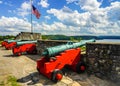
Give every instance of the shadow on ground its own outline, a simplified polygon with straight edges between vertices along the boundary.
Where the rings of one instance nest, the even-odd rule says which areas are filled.
[[[43,85],[52,85],[56,83],[54,83],[50,80],[44,76],[38,73],[39,72],[35,72],[33,73],[32,73],[28,75],[17,80],[17,82],[24,83],[26,83],[28,85],[33,85],[39,83],[41,83]]]
[[[26,54],[25,56],[26,56],[31,59],[31,60],[36,61],[39,59],[40,59],[41,56],[36,54],[37,55],[32,54],[30,55]]]
[[[9,55],[3,55],[3,57],[17,57],[15,55],[11,54]]]
[[[6,49],[2,47],[1,50],[8,50]]]
[[[38,61],[36,60],[41,58],[40,57],[39,55],[30,54],[24,53],[20,56],[24,55],[34,61]],[[3,57],[17,57],[15,58],[21,57],[16,55],[11,54],[9,55],[3,55]]]

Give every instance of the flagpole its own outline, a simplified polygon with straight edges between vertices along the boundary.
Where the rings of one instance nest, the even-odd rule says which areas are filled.
[[[33,33],[33,29],[32,20],[32,0],[30,0],[31,8],[31,33]]]

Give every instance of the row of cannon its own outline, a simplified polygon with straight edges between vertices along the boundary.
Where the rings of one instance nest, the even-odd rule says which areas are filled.
[[[42,56],[38,59],[36,63],[37,63],[36,69],[37,67],[38,72],[44,75],[50,79],[55,82],[57,82],[61,80],[63,76],[63,71],[61,71],[65,66],[69,67],[69,68],[78,73],[81,73],[85,71],[86,69],[85,63],[81,62],[81,51],[80,47],[84,45],[88,42],[95,42],[95,39],[92,39],[88,40],[83,40],[79,42],[73,43],[74,42],[69,42],[63,45],[53,46],[55,47],[49,47],[43,50],[45,51],[42,52]],[[12,49],[13,54],[16,55],[20,55],[24,52],[27,52],[29,54],[37,54],[37,40],[30,40],[32,41],[24,40],[5,40],[2,42],[2,46],[5,46],[6,49]]]
[[[32,53],[30,54],[36,54],[37,52],[36,45],[37,41],[35,40],[36,41],[30,40],[32,41],[28,40],[5,40],[1,43],[2,45],[3,46],[8,50],[12,49],[13,55],[18,55],[18,56],[25,52],[30,53],[28,54]]]

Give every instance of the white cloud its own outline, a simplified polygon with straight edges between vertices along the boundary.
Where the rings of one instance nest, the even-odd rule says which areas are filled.
[[[62,8],[64,9],[59,10],[55,9],[51,9],[47,11],[49,14],[52,14],[58,18],[59,20],[68,25],[77,26],[85,25],[87,20],[90,15],[88,12],[84,13],[81,13],[81,14],[77,11],[76,10],[74,11],[71,10],[70,12],[68,11],[63,10],[67,8],[68,9],[70,8],[66,7]],[[61,16],[61,14],[62,14],[62,15]],[[84,17],[83,18],[83,16],[84,16]]]
[[[45,19],[49,19],[48,20],[52,18],[49,16],[45,16]]]
[[[69,13],[73,13],[73,11],[69,8],[65,6],[64,6],[62,10],[64,12]]]
[[[71,13],[68,12],[63,10],[63,9],[67,8],[65,7],[59,10],[57,9],[53,9],[47,10],[47,13],[52,14],[65,25],[69,28],[67,29],[71,28],[67,26],[70,26],[75,30],[76,34],[79,32],[79,34],[94,34],[92,35],[99,34],[104,34],[119,35],[120,33],[120,10],[119,12],[120,6],[120,2],[114,2],[110,4],[112,5],[111,6],[104,8],[99,8],[100,4],[98,2],[98,6],[96,3],[96,9],[94,10],[89,9],[89,10],[83,13],[79,13],[79,12],[75,10],[76,11],[71,11]],[[89,3],[88,4],[89,6]]]
[[[22,3],[21,8],[25,10],[31,9],[30,8],[30,3],[29,2],[26,2]]]
[[[0,31],[1,36],[2,35],[6,35],[6,33],[9,34],[15,35],[20,32],[23,31],[29,31],[30,25],[30,23],[26,21],[25,21],[22,19],[20,19],[16,17],[6,17],[2,16],[0,19],[0,28],[1,26]]]
[[[114,2],[110,4],[112,5],[111,6],[106,8],[107,12],[108,10],[107,14],[110,21],[117,22],[115,21],[120,21],[120,2]]]
[[[67,4],[72,3],[80,0],[66,0]]]
[[[92,11],[96,10],[100,7],[101,3],[102,2],[98,2],[97,0],[81,0],[77,3],[81,8],[82,9],[86,11]]]
[[[47,8],[49,6],[48,1],[49,0],[42,0],[37,4],[40,5],[45,8]]]
[[[69,28],[69,26],[67,26],[60,22],[55,22],[52,24],[47,24],[43,22],[44,23],[38,24],[37,22],[35,29],[35,31],[40,32],[43,34],[53,34],[51,35],[60,34],[69,35],[73,35],[73,28]]]
[[[31,7],[30,2],[24,2],[22,3],[20,8],[18,8],[18,10],[17,14],[20,16],[24,17],[30,14],[31,10],[30,12]]]
[[[65,1],[69,4],[70,3],[75,3],[75,4],[80,6],[82,10],[89,11],[93,11],[98,9],[102,3],[103,0],[102,0],[99,2],[96,0],[67,0]]]

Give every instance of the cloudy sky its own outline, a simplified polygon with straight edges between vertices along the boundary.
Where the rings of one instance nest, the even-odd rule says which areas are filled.
[[[120,0],[32,0],[33,5],[38,9],[41,14],[41,16],[38,20],[34,15],[32,15],[33,19],[33,24],[34,32],[45,34],[54,34],[73,35],[120,35]],[[15,35],[21,32],[30,32],[31,30],[31,9],[30,0],[0,0],[0,35]]]

